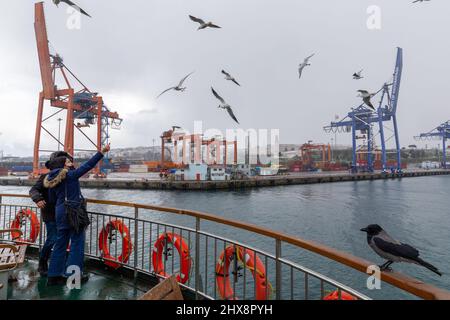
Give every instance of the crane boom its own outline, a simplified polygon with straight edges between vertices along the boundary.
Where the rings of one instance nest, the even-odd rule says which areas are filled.
[[[43,2],[35,3],[35,25],[34,23],[37,45],[38,53],[43,89],[44,98],[49,100],[55,98],[55,88],[53,79],[52,74],[52,69],[51,65],[49,49],[48,44],[48,38],[47,34],[46,25],[44,13]]]
[[[392,88],[390,105],[392,109],[392,112],[395,113],[397,108],[398,100],[399,93],[403,67],[403,50],[402,48],[398,48],[396,63],[394,74],[394,78]]]

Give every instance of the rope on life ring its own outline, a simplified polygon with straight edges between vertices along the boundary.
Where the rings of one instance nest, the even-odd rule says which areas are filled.
[[[229,300],[235,299],[233,289],[230,282],[230,278],[229,267],[232,260],[235,259],[245,268],[250,270],[254,278],[256,289],[256,300],[269,300],[272,289],[270,282],[266,282],[266,271],[263,263],[253,250],[247,249],[236,245],[229,245],[221,254],[216,265],[216,282],[219,293],[222,299]]]
[[[190,255],[189,246],[181,236],[177,234],[168,232],[160,235],[156,242],[155,242],[152,254],[152,260],[154,271],[157,274],[166,277],[170,276],[165,272],[165,265],[163,261],[163,256],[167,256],[168,253],[164,251],[167,245],[167,244],[171,243],[177,250],[180,256],[180,272],[177,276],[177,282],[184,284],[189,280],[191,268],[192,260]]]
[[[36,212],[29,209],[23,209],[18,211],[13,221],[11,222],[10,229],[22,229],[24,222],[26,225],[25,219],[30,220],[30,229],[29,238],[25,239],[17,232],[13,231],[11,232],[11,236],[14,241],[20,242],[31,243],[35,243],[39,236],[40,230],[40,222]]]
[[[103,228],[100,232],[99,237],[99,248],[102,253],[102,257],[104,260],[105,265],[115,269],[121,268],[122,264],[127,262],[132,252],[133,245],[130,239],[130,233],[128,227],[120,220],[116,219],[109,222]],[[116,231],[120,233],[122,237],[122,250],[120,256],[116,257],[111,254],[110,251],[111,236],[113,231]]]

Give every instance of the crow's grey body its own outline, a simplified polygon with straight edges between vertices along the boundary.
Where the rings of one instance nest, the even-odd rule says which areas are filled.
[[[418,257],[419,253],[417,250],[407,245],[401,243],[391,237],[383,230],[376,236],[368,236],[367,240],[370,247],[380,256],[387,260],[395,262],[402,262],[417,263],[411,259],[405,258],[408,257],[412,258],[414,257]]]
[[[381,270],[388,268],[393,262],[403,262],[421,265],[433,272],[439,275],[442,275],[438,269],[419,257],[420,254],[418,250],[411,246],[400,242],[393,238],[378,225],[370,225],[367,227],[360,230],[366,232],[367,232],[367,241],[370,247],[381,257],[387,260],[385,264],[381,266]]]

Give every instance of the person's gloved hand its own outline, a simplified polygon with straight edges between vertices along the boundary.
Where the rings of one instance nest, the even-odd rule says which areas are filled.
[[[44,200],[40,200],[42,201],[37,202],[37,207],[41,209],[42,209],[46,206],[46,202]]]
[[[101,152],[104,154],[110,151],[110,144],[107,144],[107,145],[103,147]]]

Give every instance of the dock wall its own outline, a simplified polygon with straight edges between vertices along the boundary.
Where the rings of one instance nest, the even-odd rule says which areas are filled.
[[[93,179],[80,180],[81,188],[114,189],[162,190],[231,190],[247,188],[265,187],[287,185],[293,185],[327,183],[339,182],[360,181],[388,179],[397,179],[418,177],[444,175],[450,175],[450,170],[438,169],[440,170],[420,170],[408,171],[401,174],[381,173],[364,173],[352,174],[344,172],[342,173],[326,173],[310,174],[292,175],[268,177],[258,177],[245,180],[223,181],[176,181],[154,180],[133,180]],[[33,185],[36,180],[13,178],[2,178],[0,181],[0,186],[25,186],[29,187]]]

